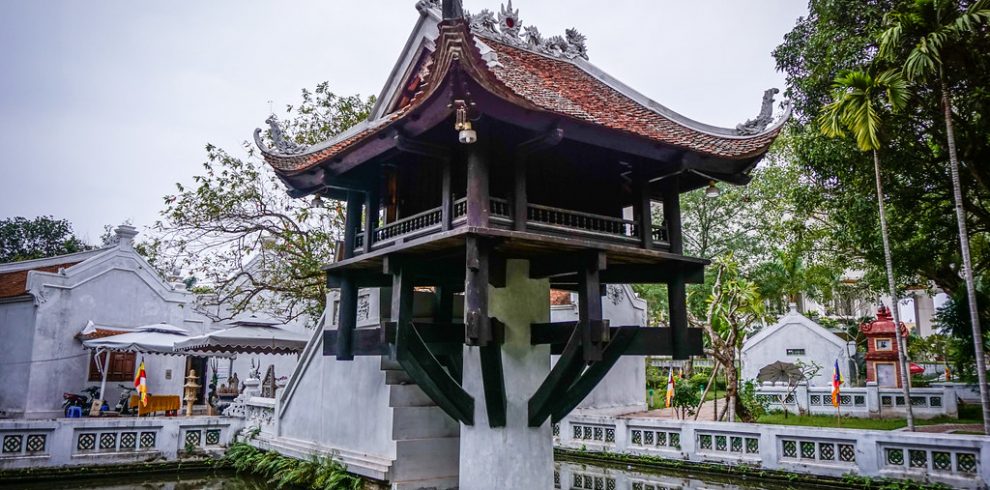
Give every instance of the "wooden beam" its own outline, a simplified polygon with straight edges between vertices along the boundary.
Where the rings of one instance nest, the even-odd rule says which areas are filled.
[[[699,284],[704,282],[704,265],[696,263],[680,263],[663,262],[652,264],[614,264],[600,272],[600,282],[608,284],[665,284],[677,277],[682,278],[686,283]],[[552,277],[552,282],[563,284],[575,284],[579,281],[577,274],[560,274]]]
[[[423,156],[431,159],[449,161],[451,157],[450,148],[423,141],[413,139],[401,134],[396,134],[396,150],[403,152]]]
[[[362,202],[363,197],[360,193],[351,190],[347,194],[344,233],[344,255],[343,260],[354,257],[355,239],[358,230],[361,224]]]
[[[512,202],[512,209],[513,229],[517,231],[526,231],[528,219],[527,168],[527,161],[525,156],[517,155],[513,162],[513,179]]]
[[[689,358],[690,346],[688,343],[687,336],[688,324],[685,281],[680,277],[676,277],[668,283],[668,298],[669,320],[672,338],[673,359],[685,359]]]
[[[345,274],[342,278],[340,290],[337,347],[337,360],[353,360],[353,333],[356,327],[357,317],[358,288],[355,284],[352,278]]]
[[[364,227],[365,236],[364,239],[364,249],[365,253],[370,252],[374,242],[375,231],[378,225],[380,206],[380,198],[377,186],[373,186],[371,190],[366,195]]]
[[[585,362],[597,361],[601,359],[601,351],[602,343],[608,340],[608,330],[600,327],[603,316],[601,297],[601,284],[599,280],[599,273],[605,260],[605,252],[593,251],[586,256],[584,265],[578,272],[578,297],[579,329],[581,333],[583,356]]]
[[[665,327],[609,326],[610,337],[614,337],[621,329],[633,327],[638,328],[630,346],[623,355],[640,355],[669,356],[673,355],[672,329]],[[535,323],[531,325],[531,345],[541,345],[550,344],[552,355],[560,355],[563,351],[566,343],[576,327],[578,322]],[[689,355],[703,355],[703,333],[701,329],[689,327],[686,331],[686,343]]]
[[[490,183],[488,145],[489,134],[485,132],[476,143],[468,145],[467,170],[467,225],[473,227],[488,227],[490,215]]]
[[[679,176],[674,176],[669,179],[663,192],[663,211],[669,245],[671,253],[682,255],[683,251],[682,226],[679,193]]]
[[[620,327],[603,351],[601,360],[593,363],[585,371],[563,395],[553,400],[551,407],[551,422],[556,423],[563,419],[566,415],[585,399],[590,393],[607,374],[621,356],[626,354],[628,349],[631,345],[639,327]]]
[[[363,328],[355,330],[352,340],[351,356],[388,356],[390,351],[388,342],[382,342],[382,329],[380,328]],[[338,343],[339,334],[337,330],[326,330],[323,336],[323,356],[338,356],[339,352],[338,347]]]
[[[396,336],[395,347],[396,359],[406,372],[429,397],[446,413],[454,419],[467,425],[474,425],[474,401],[439,363],[419,334],[412,322],[414,289],[411,274],[404,272],[400,266],[393,274],[392,301],[392,317],[396,325]]]
[[[468,235],[466,239],[466,261],[464,305],[465,341],[468,345],[482,346],[486,345],[492,340],[491,327],[488,312],[489,260],[489,248],[487,242],[477,237]]]
[[[450,159],[444,159],[441,164],[442,165],[441,190],[442,194],[441,203],[441,227],[442,231],[446,231],[451,228],[452,218],[452,165]]]
[[[634,172],[636,197],[634,205],[634,218],[639,224],[639,233],[642,248],[651,249],[653,245],[652,208],[650,194],[650,188],[648,178],[640,172]]]
[[[486,407],[490,427],[504,427],[506,423],[507,401],[501,353],[502,349],[500,343],[494,343],[480,347],[479,351],[483,385]],[[493,319],[494,323],[499,321]]]
[[[580,375],[585,365],[582,359],[581,345],[581,336],[579,330],[575,328],[557,362],[551,370],[547,377],[528,401],[528,426],[533,427],[540,427],[546,419],[551,416],[554,400],[565,392]]]

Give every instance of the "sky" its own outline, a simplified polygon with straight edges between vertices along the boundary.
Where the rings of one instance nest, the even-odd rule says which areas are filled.
[[[128,221],[142,228],[154,223],[162,207],[162,197],[174,191],[176,182],[189,183],[202,169],[207,142],[236,153],[271,111],[298,102],[300,90],[327,80],[336,94],[378,95],[418,17],[414,0],[279,0],[144,1],[122,0],[54,1],[6,0],[0,3],[0,146],[5,152],[0,167],[0,217],[50,215],[71,220],[78,236],[96,243],[105,225]],[[808,8],[804,0],[514,0],[523,25],[536,25],[546,37],[573,26],[586,35],[591,62],[635,89],[685,116],[713,125],[730,127],[758,115],[763,90],[784,86],[784,76],[776,71],[771,52]],[[500,0],[464,0],[464,7],[474,13],[486,7],[497,12]]]

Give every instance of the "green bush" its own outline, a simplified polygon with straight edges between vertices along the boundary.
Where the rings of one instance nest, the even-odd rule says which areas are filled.
[[[228,450],[224,458],[238,473],[245,472],[264,478],[277,489],[289,487],[306,488],[316,490],[345,489],[358,490],[362,485],[362,480],[346,472],[346,467],[332,458],[313,456],[309,461],[284,456],[272,451],[263,451],[245,443],[234,443]]]

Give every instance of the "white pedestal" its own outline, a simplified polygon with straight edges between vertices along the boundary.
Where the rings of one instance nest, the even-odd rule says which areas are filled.
[[[545,280],[530,280],[528,276],[528,260],[511,260],[507,262],[506,288],[489,288],[489,313],[506,325],[505,343],[501,349],[507,401],[506,427],[493,428],[489,426],[484,394],[478,348],[464,346],[463,388],[475,398],[475,426],[462,425],[460,432],[460,450],[459,489],[465,490],[553,488],[553,453],[551,427],[549,419],[539,428],[528,428],[528,400],[546,377],[550,368],[550,346],[530,346],[530,323],[549,322],[549,282]]]

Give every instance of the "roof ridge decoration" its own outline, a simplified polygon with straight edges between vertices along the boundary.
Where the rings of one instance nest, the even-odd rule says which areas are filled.
[[[765,130],[774,120],[773,113],[774,96],[779,93],[779,89],[772,88],[765,91],[762,102],[761,111],[755,119],[751,119],[736,126],[736,133],[742,135],[754,135],[759,134]]]
[[[276,115],[272,113],[265,121],[269,126],[269,132],[274,146],[270,147],[263,142],[261,135],[262,129],[257,127],[254,132],[254,139],[257,146],[263,150],[272,153],[289,156],[301,154],[309,150],[310,146],[297,143],[295,141],[286,138]]]
[[[578,58],[588,59],[586,37],[575,28],[566,29],[563,36],[557,35],[545,39],[536,26],[523,26],[518,9],[513,8],[512,1],[509,0],[501,5],[497,15],[489,9],[484,9],[476,14],[464,11],[464,18],[473,33],[508,45],[559,58],[571,59]],[[426,7],[439,10],[443,7],[441,0],[420,0],[416,7]]]

